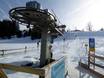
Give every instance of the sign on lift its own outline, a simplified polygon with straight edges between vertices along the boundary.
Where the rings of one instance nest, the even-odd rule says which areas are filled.
[[[89,51],[95,52],[95,39],[93,38],[89,38]]]
[[[60,60],[53,65],[51,69],[51,78],[65,78],[65,59],[62,59]]]

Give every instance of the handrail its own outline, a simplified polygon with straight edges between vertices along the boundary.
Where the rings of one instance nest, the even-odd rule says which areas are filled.
[[[96,55],[89,55],[91,56],[99,59],[104,60],[104,57]]]
[[[90,62],[92,64],[104,69],[104,66],[100,65],[96,63]]]

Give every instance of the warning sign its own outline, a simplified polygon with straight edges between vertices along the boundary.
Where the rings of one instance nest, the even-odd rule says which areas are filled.
[[[95,39],[93,38],[89,38],[89,51],[95,52]]]

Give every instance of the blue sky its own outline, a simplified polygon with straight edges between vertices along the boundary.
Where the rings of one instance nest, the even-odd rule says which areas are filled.
[[[46,8],[52,10],[50,9],[54,10],[55,13],[61,22],[62,24],[66,24],[67,25],[67,29],[83,29],[85,30],[87,26],[88,22],[92,22],[91,23],[93,27],[93,30],[100,30],[98,29],[103,28],[104,24],[104,0],[35,0],[39,2],[40,2],[43,8]],[[25,4],[27,1],[31,1],[29,0],[0,0],[0,18],[3,19],[8,18],[8,12],[11,8],[21,6],[25,6]]]

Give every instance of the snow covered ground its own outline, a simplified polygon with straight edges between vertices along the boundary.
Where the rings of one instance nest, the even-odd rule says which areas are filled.
[[[64,36],[65,37],[65,41],[62,40],[62,37],[57,38],[53,44],[53,58],[57,59],[62,56],[64,56],[68,59],[66,59],[66,64],[68,67],[68,74],[69,78],[99,78],[94,75],[89,73],[89,72],[78,66],[78,62],[82,57],[87,55],[86,49],[85,48],[85,44],[88,44],[88,41],[89,37],[94,37],[96,40],[96,53],[100,55],[104,56],[104,46],[103,48],[104,44],[104,37],[102,36],[98,37],[100,36],[69,36],[71,35],[66,33]],[[24,50],[21,50],[14,54],[9,54],[2,56],[0,56],[0,63],[8,63],[16,65],[22,65],[28,62],[28,61],[32,61],[37,64],[38,64],[38,63],[40,56],[40,46],[38,49],[36,42],[37,41],[33,41],[29,39],[31,38],[21,38],[19,39],[4,40],[0,40],[0,50],[3,49],[9,49],[24,48],[26,46],[31,48],[28,52],[25,53]],[[9,78],[38,78],[38,76],[24,73],[9,71],[11,70],[5,70]],[[35,47],[33,48],[30,47]],[[100,61],[99,63],[101,63]]]

